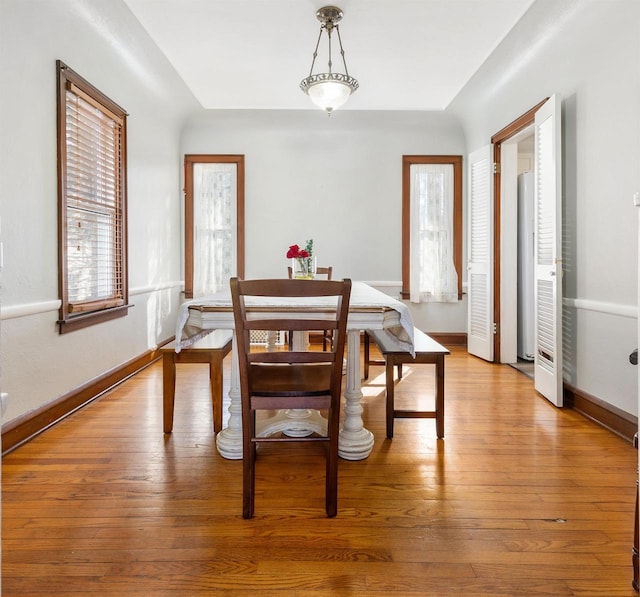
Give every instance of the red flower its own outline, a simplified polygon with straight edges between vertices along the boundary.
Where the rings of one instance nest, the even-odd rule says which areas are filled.
[[[298,245],[291,245],[288,250],[286,256],[288,258],[307,258],[310,256],[309,252],[303,249],[301,250]]]

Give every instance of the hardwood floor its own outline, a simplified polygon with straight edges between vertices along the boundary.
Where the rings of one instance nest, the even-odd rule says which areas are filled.
[[[376,366],[364,390],[364,423],[376,436],[372,455],[363,462],[340,461],[338,517],[325,518],[323,460],[315,445],[300,445],[286,461],[269,457],[293,446],[267,445],[259,449],[255,519],[241,519],[241,462],[225,460],[217,454],[212,429],[207,365],[184,365],[178,368],[174,433],[165,436],[162,431],[162,376],[159,362],[2,459],[2,595],[85,595],[118,596],[209,595],[325,595],[566,596],[632,596],[632,548],[637,452],[630,444],[573,411],[557,410],[534,392],[531,379],[509,366],[489,365],[455,347],[446,361],[446,439],[436,441],[434,420],[397,419],[393,441],[384,438],[384,369]],[[433,367],[406,366],[403,380],[396,388],[396,402],[433,399]],[[230,358],[225,359],[225,385],[229,379]]]

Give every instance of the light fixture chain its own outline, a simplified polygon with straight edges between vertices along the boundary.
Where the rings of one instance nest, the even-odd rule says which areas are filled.
[[[331,76],[332,72],[332,35],[331,37],[332,32],[332,28],[327,28],[328,42],[328,57],[329,55],[328,61],[329,73]]]
[[[313,53],[313,57],[309,75],[310,77],[313,73],[313,70],[316,59],[317,58],[318,50],[322,35],[322,28],[321,26],[315,49]]]
[[[340,53],[342,57],[344,67],[346,76],[349,77],[349,75],[346,63],[345,53],[343,49],[339,28],[336,24],[335,30],[336,29],[338,37],[340,48]]]

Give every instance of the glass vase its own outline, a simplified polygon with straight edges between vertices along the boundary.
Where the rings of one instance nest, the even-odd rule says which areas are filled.
[[[314,279],[316,271],[316,256],[311,256],[307,258],[292,258],[292,277],[296,279]]]

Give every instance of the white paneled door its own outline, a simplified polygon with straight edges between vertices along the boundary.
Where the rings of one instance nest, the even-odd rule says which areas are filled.
[[[534,295],[535,313],[535,389],[557,406],[563,406],[562,343],[562,242],[561,225],[562,221],[561,178],[561,112],[559,99],[555,94],[535,113],[535,165],[534,169],[535,221],[534,259],[535,279]]]
[[[534,246],[535,389],[558,407],[563,405],[562,345],[562,265],[561,134],[560,97],[553,95],[536,111],[534,123],[535,150],[534,169],[535,238]],[[493,212],[494,204],[492,146],[487,146],[470,154],[468,186],[469,207],[468,250],[468,313],[467,334],[468,352],[491,362],[494,358],[494,221]]]
[[[494,352],[493,323],[493,187],[492,148],[490,145],[469,154],[469,212],[468,251],[468,327],[467,332],[468,352],[489,361],[493,361]]]

